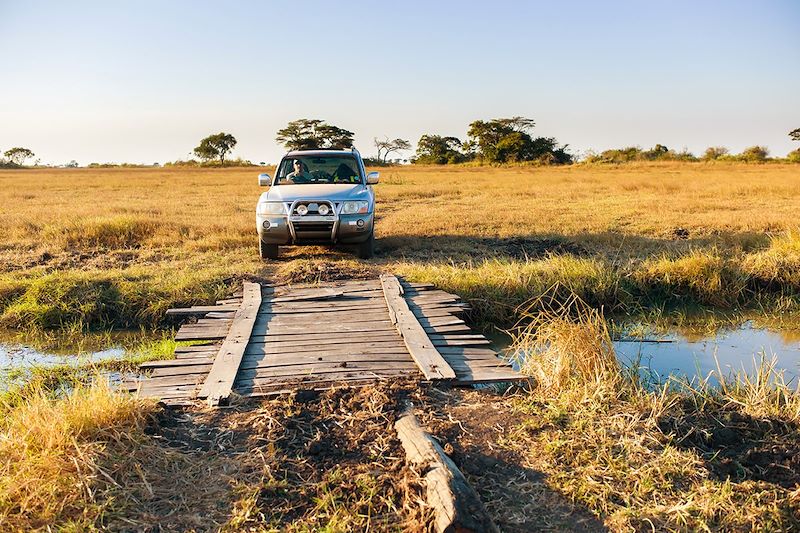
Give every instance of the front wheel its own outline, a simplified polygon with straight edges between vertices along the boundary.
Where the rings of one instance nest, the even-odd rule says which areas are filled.
[[[364,259],[369,259],[373,257],[374,253],[374,232],[371,232],[368,239],[362,243],[358,245],[357,253],[359,258]]]
[[[279,255],[279,249],[277,244],[273,244],[265,243],[259,239],[259,249],[260,255],[262,259],[277,259]]]

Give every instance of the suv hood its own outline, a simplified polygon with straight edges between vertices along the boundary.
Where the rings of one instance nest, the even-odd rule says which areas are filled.
[[[368,195],[367,188],[360,184],[304,184],[300,185],[280,185],[271,187],[269,190],[262,194],[261,201],[275,201],[290,202],[303,199],[330,200],[338,201],[351,200],[367,199]]]

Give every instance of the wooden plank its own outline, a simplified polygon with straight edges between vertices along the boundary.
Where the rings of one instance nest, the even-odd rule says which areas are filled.
[[[204,344],[202,345],[181,346],[175,347],[174,353],[177,354],[181,353],[200,352],[213,351],[215,354],[218,350],[218,346],[214,344]]]
[[[260,349],[248,348],[243,359],[243,363],[253,361],[268,361],[275,357],[289,357],[294,356],[298,358],[309,357],[320,357],[325,358],[337,356],[364,356],[368,355],[381,356],[405,356],[410,358],[407,349],[404,344],[396,346],[387,346],[355,349],[317,350],[293,351],[290,353],[265,353],[263,346]]]
[[[180,359],[151,361],[140,364],[139,368],[145,370],[145,369],[169,367],[178,367],[191,366],[201,364],[210,364],[214,359],[213,355],[212,357],[197,357]]]
[[[169,376],[193,375],[200,374],[206,375],[212,366],[212,361],[208,361],[205,365],[194,365],[186,367],[163,367],[154,369],[150,375],[151,379],[161,378]]]
[[[402,370],[414,373],[419,371],[414,363],[410,358],[406,361],[395,362],[383,361],[360,362],[356,361],[340,362],[317,362],[295,365],[260,367],[244,369],[240,369],[236,379],[243,379],[267,377],[301,377],[305,375],[317,375],[340,374],[361,371],[369,372]]]
[[[321,355],[315,352],[286,354],[271,354],[261,358],[250,357],[246,355],[240,365],[240,369],[303,364],[317,362],[378,362],[382,361],[393,362],[407,362],[414,363],[403,346],[403,349],[392,353],[351,353],[327,354]],[[464,364],[463,360],[457,363]],[[483,359],[479,362],[484,363]]]
[[[312,301],[332,299],[339,297],[343,295],[343,291],[331,288],[321,288],[319,289],[310,291],[291,293],[284,296],[280,296],[272,299],[272,304],[276,303],[302,301]]]
[[[198,331],[193,332],[193,331],[182,332],[180,331],[176,334],[175,339],[177,341],[208,340],[217,340],[226,338],[226,333],[213,331]]]
[[[434,511],[434,528],[438,533],[451,532],[499,532],[486,511],[480,499],[455,464],[446,454],[438,442],[422,429],[411,409],[408,409],[399,417],[394,426],[406,454],[407,461],[423,472],[426,485],[427,501]]]
[[[390,318],[395,325],[409,351],[410,354],[428,380],[455,379],[455,373],[435,348],[423,328],[414,316],[402,295],[402,289],[399,282],[395,276],[382,275],[380,278]]]
[[[349,336],[359,334],[385,332],[390,331],[397,335],[396,328],[388,321],[382,321],[340,324],[319,324],[313,328],[313,333],[309,333],[309,325],[297,325],[289,326],[270,323],[259,324],[258,318],[253,330],[253,336],[265,336],[271,338],[278,336],[302,336],[313,339],[317,336],[329,336],[333,334],[345,334]],[[428,334],[468,334],[473,331],[463,323],[440,326],[422,326]]]
[[[423,310],[418,308],[412,309],[411,310],[413,314],[417,319],[424,318],[431,318],[450,317],[456,315],[462,314],[465,310],[461,308],[440,308]]]
[[[245,381],[236,389],[237,393],[251,397],[258,397],[275,396],[283,394],[288,394],[298,389],[322,391],[343,388],[350,388],[374,385],[377,382],[385,382],[392,378],[376,376],[371,378],[353,378],[341,379],[334,381],[324,379],[318,380],[308,379],[301,382],[297,381],[284,381],[272,382],[269,384],[255,384],[251,381]]]
[[[356,346],[352,346],[347,344],[343,344],[320,346],[311,345],[307,346],[281,347],[277,347],[268,342],[264,343],[258,343],[252,340],[245,351],[245,355],[258,354],[295,354],[307,352],[316,353],[352,353],[356,352],[369,353],[382,349],[386,353],[395,353],[399,351],[407,351],[406,345],[400,341],[381,341],[366,343],[361,343]]]
[[[300,335],[284,335],[262,336],[255,335],[251,336],[251,343],[267,343],[270,345],[282,350],[287,350],[292,347],[307,346],[321,346],[341,344],[345,344],[353,346],[365,343],[382,342],[391,341],[398,342],[402,341],[394,329],[393,331],[367,332],[357,334],[337,335],[333,334],[315,335],[313,334],[308,336]]]
[[[334,313],[342,313],[348,310],[351,314],[364,313],[369,313],[379,311],[385,308],[385,304],[361,303],[342,303],[334,306],[314,307],[305,306],[307,307],[296,306],[292,307],[285,306],[264,308],[258,315],[268,315],[272,316],[279,315],[312,315]]]
[[[232,390],[237,371],[243,357],[262,299],[261,287],[258,283],[245,282],[243,288],[243,301],[233,320],[229,332],[222,345],[205,381],[199,391],[197,396],[208,400],[211,405],[216,405],[228,398]]]
[[[417,367],[410,370],[398,369],[351,371],[329,373],[311,374],[304,376],[295,375],[291,376],[267,377],[244,378],[236,383],[236,389],[242,388],[240,384],[251,383],[256,386],[272,386],[291,383],[296,383],[298,388],[302,388],[305,383],[341,382],[352,380],[384,380],[388,378],[407,378],[421,375]]]
[[[239,307],[235,305],[209,305],[205,306],[193,306],[189,308],[175,308],[166,310],[166,315],[171,316],[181,316],[202,315],[209,312],[234,311]]]

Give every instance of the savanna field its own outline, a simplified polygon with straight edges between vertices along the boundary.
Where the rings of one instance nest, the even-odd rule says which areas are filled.
[[[534,166],[383,166],[377,187],[376,259],[362,262],[349,251],[287,247],[278,261],[264,263],[258,256],[254,217],[259,168],[33,169],[0,172],[0,326],[11,335],[39,335],[66,329],[71,336],[112,329],[144,329],[169,338],[166,308],[212,302],[231,294],[244,278],[278,283],[368,277],[388,271],[456,293],[472,304],[472,323],[487,332],[517,326],[516,345],[542,354],[525,368],[536,380],[532,389],[485,395],[474,391],[408,392],[423,409],[424,422],[453,446],[452,454],[503,531],[800,530],[800,406],[795,383],[785,383],[766,360],[755,376],[719,376],[721,385],[647,387],[617,365],[610,346],[612,324],[642,321],[710,327],[747,320],[797,330],[800,311],[800,170],[797,165],[723,163]],[[47,381],[4,394],[0,450],[0,524],[6,530],[58,527],[122,530],[161,527],[165,530],[327,531],[424,529],[431,524],[425,510],[406,504],[420,489],[418,478],[390,459],[398,443],[384,438],[360,460],[310,457],[307,448],[323,429],[301,415],[305,408],[285,398],[230,409],[206,432],[207,412],[183,412],[171,426],[160,407],[81,382],[69,394]],[[391,415],[365,392],[326,393],[315,413],[343,430],[337,446],[365,448],[357,424],[383,432]],[[179,488],[169,482],[170,467],[185,473]],[[368,465],[377,461],[387,474],[376,477]],[[154,358],[171,355],[149,345]],[[203,521],[192,509],[206,509]]]
[[[473,300],[479,321],[504,326],[515,322],[514,307],[557,283],[613,313],[652,312],[674,307],[730,312],[750,308],[775,318],[797,310],[793,295],[800,287],[800,239],[797,220],[800,179],[795,165],[698,164],[672,163],[646,165],[494,168],[490,167],[384,167],[378,187],[377,260],[358,262],[351,254],[310,248],[286,249],[278,263],[262,263],[257,257],[253,210],[260,190],[256,184],[257,169],[124,169],[32,170],[0,172],[0,243],[0,325],[51,328],[78,322],[86,328],[155,326],[168,306],[210,300],[229,291],[237,279],[253,276],[275,280],[304,280],[369,274],[388,269],[418,281],[432,281]]]

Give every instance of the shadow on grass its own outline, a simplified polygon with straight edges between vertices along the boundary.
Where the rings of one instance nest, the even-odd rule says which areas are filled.
[[[725,408],[715,412],[697,411],[691,403],[681,416],[664,417],[658,422],[660,430],[670,436],[672,444],[682,449],[693,450],[706,462],[707,468],[722,480],[740,482],[749,480],[765,482],[789,489],[796,487],[800,484],[800,432],[797,423],[773,417],[754,417],[734,409]]]

